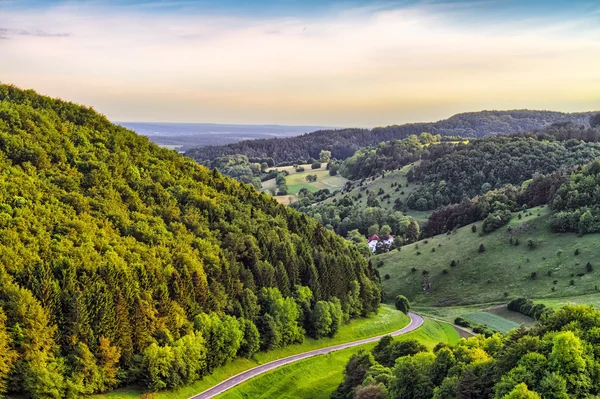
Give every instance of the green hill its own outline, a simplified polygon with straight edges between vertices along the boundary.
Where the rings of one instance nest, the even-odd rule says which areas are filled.
[[[238,356],[252,356],[259,348],[269,349],[303,341],[305,331],[316,337],[334,335],[343,321],[376,311],[380,300],[379,278],[355,248],[311,219],[244,184],[211,171],[178,154],[152,144],[147,139],[112,123],[91,109],[0,84],[0,324],[0,390],[33,398],[79,397],[126,384],[141,383],[153,390],[172,388],[197,380]],[[313,315],[312,308],[318,305],[320,313]]]
[[[596,292],[599,282],[596,269],[588,273],[587,264],[600,267],[599,234],[581,236],[571,233],[557,234],[551,232],[548,226],[549,212],[547,207],[529,209],[522,213],[522,220],[515,213],[509,224],[490,234],[481,235],[481,222],[476,223],[477,232],[473,232],[471,225],[460,228],[449,234],[440,235],[405,246],[398,250],[376,256],[372,261],[378,268],[389,302],[398,294],[406,295],[414,304],[425,306],[443,306],[505,302],[514,297],[547,298],[571,298]],[[479,252],[481,244],[486,251]]]

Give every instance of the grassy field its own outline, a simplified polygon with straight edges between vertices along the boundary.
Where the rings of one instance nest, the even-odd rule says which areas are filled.
[[[307,337],[302,344],[292,345],[267,352],[259,352],[254,359],[245,359],[239,358],[228,364],[215,370],[213,374],[193,384],[173,391],[164,391],[146,396],[141,388],[129,388],[117,390],[108,394],[95,396],[95,398],[117,399],[186,399],[209,388],[234,375],[251,368],[277,359],[312,350],[388,333],[398,330],[409,323],[409,317],[389,306],[382,305],[378,315],[362,319],[354,320],[350,323],[341,327],[336,337],[316,340]]]
[[[330,176],[328,170],[326,170],[326,163],[323,163],[321,169],[311,169],[311,164],[301,165],[306,170],[303,172],[297,172],[293,166],[280,167],[272,168],[271,170],[287,171],[289,174],[286,178],[286,183],[288,187],[288,195],[280,196],[274,196],[280,203],[287,204],[294,202],[297,198],[297,194],[302,188],[306,188],[308,191],[313,192],[326,188],[332,191],[341,189],[348,180],[339,175]],[[276,192],[275,179],[271,179],[262,183],[263,191],[268,190],[272,192]],[[306,182],[306,175],[317,175],[317,181],[313,182]]]
[[[492,329],[500,332],[505,333],[511,330],[520,326],[520,324],[510,320],[504,318],[495,314],[487,312],[474,312],[472,313],[468,313],[463,315],[463,317],[472,322],[483,325],[486,325]]]
[[[378,196],[380,204],[383,208],[390,209],[394,207],[395,201],[399,198],[404,205],[408,196],[418,185],[408,183],[406,176],[413,165],[408,165],[403,168],[386,173],[384,179],[379,176],[372,180],[368,178],[365,182],[366,186],[361,187],[362,198],[354,202],[366,208],[366,203],[367,199],[366,190],[373,192],[378,193],[380,189],[384,189],[384,194]],[[407,209],[406,215],[410,216],[420,221],[427,220],[432,211],[419,211]],[[335,199],[340,200],[346,195],[353,197],[358,197],[359,192],[357,187],[355,187],[347,193],[341,193],[324,201],[324,203],[330,203]],[[398,183],[400,191],[396,191],[396,187],[390,187],[394,183]],[[381,199],[387,194],[391,195],[389,199]]]
[[[526,213],[533,213],[519,220],[515,213],[509,225],[487,235],[481,235],[481,222],[477,223],[477,232],[473,233],[470,226],[464,227],[449,235],[442,235],[427,239],[375,257],[374,264],[383,263],[379,270],[389,302],[398,294],[406,295],[415,305],[428,306],[446,306],[491,303],[506,303],[511,298],[522,296],[541,299],[546,303],[548,298],[574,300],[577,296],[596,293],[599,282],[600,265],[599,234],[592,234],[579,237],[575,234],[552,234],[547,226],[549,213],[547,208],[533,208]],[[587,261],[598,269],[590,273],[586,272]],[[426,280],[432,285],[425,290],[422,285]],[[478,252],[481,243],[485,246],[485,253]],[[456,267],[451,267],[452,260],[456,261]],[[528,246],[528,240],[532,240],[533,246]],[[514,245],[517,238],[520,245]],[[512,236],[513,244],[509,244]]]
[[[232,389],[216,397],[222,399],[271,398],[276,397],[280,399],[327,399],[342,380],[344,367],[350,357],[360,350],[371,350],[376,344],[368,344],[304,360],[281,368],[257,377]],[[430,320],[426,320],[424,325],[418,330],[396,338],[398,340],[417,339],[430,348],[434,347],[438,342],[444,342],[452,344],[458,342],[459,336],[455,329],[450,325]]]

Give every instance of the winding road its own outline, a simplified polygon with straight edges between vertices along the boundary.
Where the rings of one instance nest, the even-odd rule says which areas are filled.
[[[222,393],[235,386],[251,379],[256,376],[275,369],[285,365],[318,355],[323,355],[332,352],[369,343],[378,342],[384,335],[398,336],[413,331],[421,326],[424,321],[422,317],[409,311],[410,323],[401,329],[391,333],[347,343],[337,345],[310,351],[291,356],[260,365],[231,377],[207,390],[190,398],[191,399],[208,399],[213,398]]]

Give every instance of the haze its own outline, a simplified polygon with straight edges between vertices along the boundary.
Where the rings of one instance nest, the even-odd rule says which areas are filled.
[[[0,1],[0,81],[90,105],[113,120],[138,121],[289,124],[296,125],[371,126],[445,118],[457,112],[496,109],[528,108],[567,111],[583,111],[600,109],[600,6],[595,2],[510,1],[335,2],[253,2],[249,5],[235,1],[109,1],[105,2]]]

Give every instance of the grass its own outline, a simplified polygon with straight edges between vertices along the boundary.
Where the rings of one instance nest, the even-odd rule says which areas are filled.
[[[386,209],[393,209],[396,199],[400,199],[405,205],[408,196],[418,185],[414,183],[408,183],[407,174],[414,164],[392,171],[386,172],[385,177],[378,176],[374,179],[366,179],[360,191],[362,198],[354,201],[354,203],[366,208],[367,196],[366,191],[378,193],[380,189],[384,189],[384,194],[378,195],[378,199],[381,206]],[[418,211],[404,208],[406,216],[410,216],[420,221],[426,221],[432,211]],[[355,187],[350,191],[346,193],[340,193],[324,201],[324,203],[330,203],[335,199],[339,202],[346,194],[351,198],[358,197],[359,192],[358,185],[355,181]],[[391,187],[392,183],[397,183],[400,187],[398,192],[395,187]],[[389,199],[382,199],[387,194],[391,195]]]
[[[286,183],[288,187],[288,194],[281,196],[274,196],[280,203],[287,204],[294,202],[297,198],[297,194],[302,188],[306,188],[308,191],[313,192],[326,188],[332,191],[341,189],[348,180],[339,175],[334,176],[330,176],[328,170],[326,170],[326,163],[322,163],[322,167],[318,169],[311,169],[311,164],[301,165],[305,170],[302,172],[297,172],[293,166],[271,168],[274,170],[286,171],[290,174],[286,178]],[[275,179],[271,179],[262,183],[263,191],[268,190],[272,192],[276,192]],[[314,182],[306,182],[306,175],[317,175],[317,180]]]
[[[380,335],[395,331],[405,326],[410,322],[408,317],[390,306],[382,305],[378,314],[367,318],[354,320],[350,323],[341,327],[336,337],[316,340],[307,337],[303,343],[285,347],[266,352],[260,352],[252,359],[238,358],[228,364],[217,369],[210,375],[192,384],[173,391],[163,391],[150,395],[147,399],[186,399],[215,385],[234,375],[254,367],[277,359],[312,350]],[[95,398],[116,399],[130,399],[147,398],[141,388],[129,387],[124,389],[120,389],[107,394],[94,396]]]
[[[249,381],[239,385],[220,395],[216,398],[223,399],[268,398],[276,397],[282,399],[327,399],[343,379],[343,371],[349,358],[360,350],[370,350],[377,344],[373,343],[343,350],[320,356],[313,357],[278,369],[257,377]],[[417,339],[431,349],[439,342],[454,344],[458,341],[459,337],[455,329],[450,325],[426,319],[424,325],[417,330],[396,338],[398,340]]]
[[[468,313],[462,316],[470,321],[478,324],[485,325],[496,331],[503,333],[505,333],[511,330],[520,326],[520,324],[497,315],[489,312],[475,312],[471,313]]]
[[[378,272],[383,276],[389,273],[390,279],[382,279],[390,302],[398,293],[406,296],[417,306],[454,306],[487,303],[505,303],[512,298],[522,296],[539,299],[543,302],[550,298],[567,300],[596,292],[600,270],[600,252],[597,248],[600,235],[592,234],[579,237],[575,234],[552,234],[547,225],[550,211],[545,207],[530,209],[520,220],[515,213],[509,224],[490,234],[481,235],[481,222],[476,223],[477,233],[472,233],[470,225],[459,229],[455,233],[433,237],[375,257],[374,264],[383,263]],[[590,273],[586,272],[587,261],[598,269]],[[425,292],[422,285],[426,279],[431,285]],[[519,245],[510,244],[511,237],[519,240]],[[535,244],[533,249],[527,245],[530,238]],[[484,244],[485,252],[479,253],[480,244]],[[456,267],[451,267],[452,259],[457,262]]]

